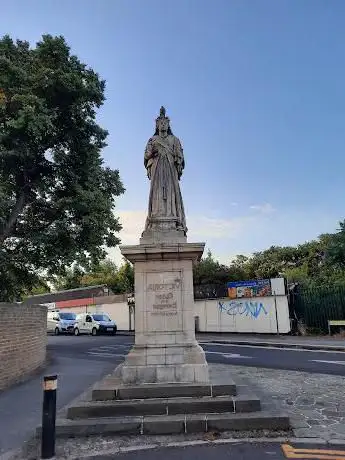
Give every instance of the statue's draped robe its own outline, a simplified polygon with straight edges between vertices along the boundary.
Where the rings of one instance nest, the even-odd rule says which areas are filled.
[[[182,173],[184,166],[184,162],[183,151],[179,139],[171,134],[164,138],[156,134],[148,141],[145,152],[144,159],[144,164],[147,170],[148,176],[151,182],[148,211],[148,217],[146,221],[146,230],[150,229],[150,218],[175,218],[177,221],[175,229],[180,230],[187,231],[183,202],[179,184],[179,179]],[[154,154],[154,150],[159,152]]]

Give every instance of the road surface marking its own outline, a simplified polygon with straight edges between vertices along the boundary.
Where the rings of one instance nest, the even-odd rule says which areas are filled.
[[[339,361],[323,360],[308,360],[310,361],[322,363],[337,364],[341,365],[345,365],[345,361]]]
[[[230,353],[225,353],[213,351],[209,351],[205,350],[205,354],[213,354],[220,355],[226,358],[237,358],[235,359],[247,358],[251,359],[253,357],[249,356],[246,356],[238,354]]]
[[[306,459],[327,460],[345,460],[345,450],[341,451],[336,450],[320,449],[311,449],[295,448],[288,444],[282,444],[281,447],[284,454],[286,458]]]
[[[103,346],[97,347],[97,349],[102,350],[116,350],[118,348],[126,348],[131,346],[128,345],[114,345],[110,346]]]
[[[90,351],[86,353],[90,354],[88,355],[103,357],[120,357],[122,358],[126,356],[125,354],[119,354],[106,352],[102,352]]]
[[[345,346],[344,351],[334,350],[329,350],[311,349],[295,348],[291,348],[271,346],[267,346],[247,344],[233,344],[235,343],[223,344],[215,343],[210,341],[206,342],[199,341],[198,344],[215,347],[225,347],[254,348],[270,350],[283,351],[306,352],[316,353],[320,353],[345,354]]]

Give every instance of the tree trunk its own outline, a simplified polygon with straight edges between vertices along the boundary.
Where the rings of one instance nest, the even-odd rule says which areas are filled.
[[[19,216],[23,210],[25,206],[26,196],[25,190],[22,190],[22,191],[19,196],[10,216],[8,220],[5,224],[3,228],[0,232],[0,245],[2,245],[6,239],[10,236]]]

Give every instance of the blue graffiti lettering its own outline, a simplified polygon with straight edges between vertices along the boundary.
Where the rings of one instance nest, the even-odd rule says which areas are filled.
[[[260,316],[261,313],[264,313],[264,316],[268,314],[262,302],[245,301],[231,301],[226,303],[218,301],[218,305],[219,311],[227,314],[233,316],[240,315],[240,316],[244,315],[251,318],[256,319]]]

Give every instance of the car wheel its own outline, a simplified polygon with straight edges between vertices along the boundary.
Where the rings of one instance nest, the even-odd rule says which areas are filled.
[[[56,335],[59,335],[60,333],[59,329],[57,326],[54,331],[55,336]]]
[[[98,329],[94,328],[92,330],[92,336],[96,336],[97,334],[97,330]]]
[[[77,336],[81,333],[80,332],[78,328],[75,328],[74,331],[74,335]]]
[[[114,327],[113,331],[113,335],[116,335],[117,331],[117,327]]]

